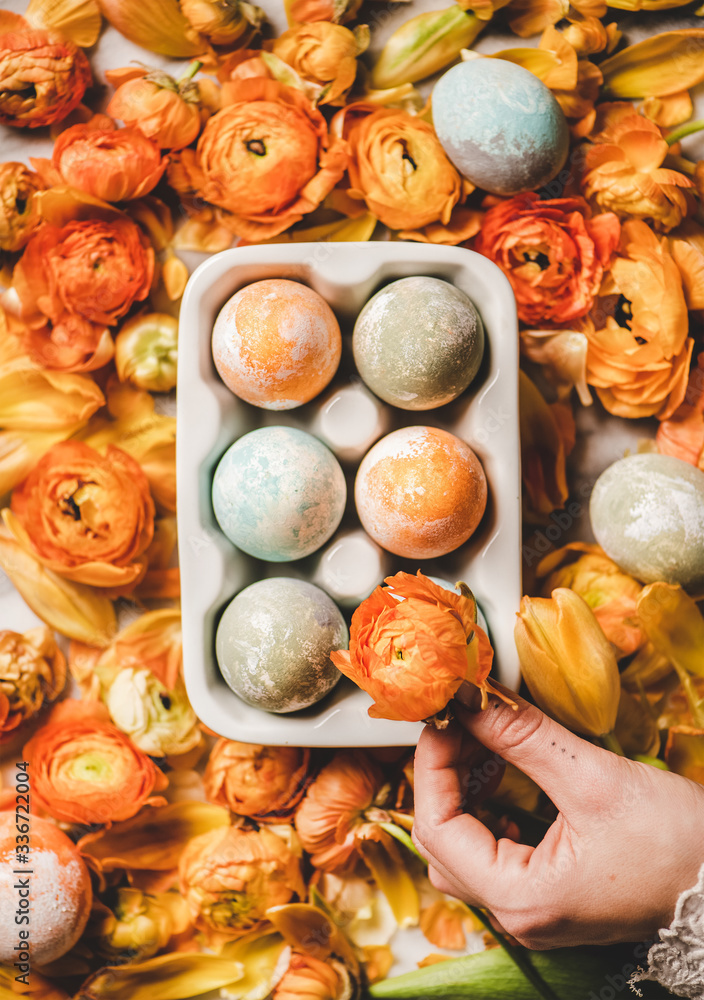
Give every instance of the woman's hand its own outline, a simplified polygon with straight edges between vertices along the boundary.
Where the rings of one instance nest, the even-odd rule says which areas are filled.
[[[678,894],[695,884],[704,856],[704,787],[679,775],[623,758],[579,738],[518,697],[518,711],[493,698],[485,711],[458,710],[458,719],[442,732],[426,726],[415,755],[415,801],[414,842],[429,864],[429,878],[436,888],[474,905],[487,908],[504,930],[533,950],[580,944],[602,944],[646,939],[671,922]],[[517,766],[543,788],[560,812],[537,848],[495,837],[469,812],[497,781],[497,756]],[[494,752],[479,767],[476,762],[480,746]]]

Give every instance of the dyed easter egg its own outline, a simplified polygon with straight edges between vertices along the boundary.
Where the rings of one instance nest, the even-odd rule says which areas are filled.
[[[271,578],[258,581],[239,593],[230,603],[223,614],[216,633],[216,656],[223,677],[235,693],[248,705],[276,713],[289,713],[308,707],[321,699],[335,686],[341,675],[330,659],[332,650],[347,648],[348,631],[342,615],[328,595],[311,583],[288,578]]]
[[[439,139],[447,155],[462,174],[483,190],[502,195],[511,195],[536,189],[553,179],[564,165],[569,150],[569,131],[565,117],[554,96],[541,80],[522,67],[503,59],[478,58],[457,64],[443,75],[435,86],[432,96],[433,123]]]
[[[227,450],[217,467],[212,485],[212,501],[215,514],[224,533],[238,548],[257,558],[274,562],[292,561],[311,554],[330,538],[342,518],[346,501],[346,485],[344,475],[334,455],[316,438],[302,430],[281,426],[259,428],[241,437]]]
[[[90,874],[83,858],[70,838],[52,823],[33,814],[31,819],[30,848],[28,855],[18,850],[20,827],[24,818],[21,813],[0,812],[0,912],[5,914],[5,932],[0,940],[0,961],[10,966],[14,963],[45,965],[57,960],[73,948],[83,933],[90,913],[93,896]],[[20,856],[30,860],[25,874],[30,877],[24,886],[17,886],[18,874],[12,871],[23,866],[17,863]],[[10,918],[29,912],[31,922],[28,926],[15,919],[14,933],[10,933]],[[18,928],[30,926],[25,952],[18,936]],[[18,888],[27,890],[21,897]],[[23,956],[29,954],[29,963]],[[6,995],[13,995],[8,988]]]
[[[427,410],[443,405],[458,397],[473,380],[480,366],[484,347],[484,332],[481,318],[468,296],[450,283],[433,277],[411,276],[393,282],[380,290],[365,304],[355,324],[353,339],[354,360],[361,377],[377,396],[394,406],[408,410]]]
[[[359,468],[355,485],[355,496],[357,511],[363,526],[372,539],[388,551],[403,557],[425,559],[441,556],[457,548],[469,538],[479,524],[486,505],[487,485],[480,461],[467,444],[448,432],[433,427],[413,426],[399,429],[381,439],[364,458]]]
[[[670,456],[643,453],[632,455],[617,461],[604,471],[595,484],[590,501],[590,517],[596,539],[607,554],[625,571],[644,583],[663,581],[699,591],[704,585],[704,472],[686,462]]]
[[[269,410],[287,410],[304,404],[320,393],[331,380],[338,366],[341,353],[341,334],[334,313],[322,297],[306,285],[286,279],[265,279],[246,286],[230,298],[219,313],[212,333],[212,355],[219,375],[234,394],[249,403]]]

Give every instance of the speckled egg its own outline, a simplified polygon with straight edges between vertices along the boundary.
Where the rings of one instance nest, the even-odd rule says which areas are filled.
[[[341,334],[335,315],[325,300],[308,286],[286,279],[265,279],[246,286],[229,299],[218,315],[212,334],[212,355],[219,375],[234,394],[251,404],[268,410],[285,410],[300,406],[317,396],[331,380],[339,364],[341,353]]]
[[[227,450],[217,467],[212,485],[212,499],[215,515],[226,536],[240,549],[257,558],[274,562],[285,562],[301,558],[314,552],[332,536],[342,517],[346,501],[346,485],[344,475],[336,458],[322,442],[304,431],[284,426],[262,427],[241,437]]]
[[[661,580],[699,591],[704,585],[704,472],[681,460],[670,456],[643,453],[632,455],[618,461],[605,470],[595,484],[590,501],[590,514],[593,531],[601,547],[622,569],[645,583]]]
[[[425,559],[441,556],[457,548],[469,538],[480,522],[487,501],[487,484],[480,461],[468,445],[452,434],[433,427],[413,426],[399,429],[381,439],[364,458],[359,468],[355,485],[355,502],[362,525],[373,540],[392,553],[403,557]]]
[[[308,707],[321,699],[335,686],[341,675],[330,659],[332,650],[348,648],[348,631],[342,615],[328,595],[312,584],[303,581],[280,577],[261,580],[241,591],[230,603],[223,614],[216,633],[216,656],[223,677],[235,693],[248,705],[275,713],[289,713]]]
[[[365,304],[356,321],[353,338],[354,359],[361,377],[377,396],[394,406],[408,410],[427,410],[446,404],[461,394],[473,380],[480,366],[484,347],[484,332],[481,318],[468,296],[449,282],[427,276],[411,276],[393,282],[380,290]]]
[[[503,59],[477,58],[456,65],[443,75],[435,86],[432,96],[433,123],[440,142],[457,169],[478,187],[495,194],[511,195],[536,189],[552,180],[564,165],[569,150],[569,131],[565,117],[556,99],[543,82],[526,69]]]

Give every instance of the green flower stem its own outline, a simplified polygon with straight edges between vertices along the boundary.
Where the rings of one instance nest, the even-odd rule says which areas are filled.
[[[684,157],[675,154],[669,153],[665,158],[663,166],[679,171],[688,176],[694,176],[696,167],[695,163]]]
[[[599,737],[599,739],[605,749],[609,750],[618,755],[624,757],[626,756],[614,732],[613,731]]]
[[[182,75],[178,78],[177,82],[181,83],[186,81],[192,79],[201,68],[203,64],[200,60],[193,60],[188,66]]]
[[[495,938],[504,951],[544,1000],[561,1000],[534,968],[527,957],[527,950],[521,946],[515,946],[510,943],[505,936],[493,929],[485,913],[476,907],[469,905],[470,910]],[[427,865],[426,861],[418,852],[409,834],[396,824],[381,822],[380,826],[402,843]]]
[[[559,1000],[558,996],[533,967],[528,959],[526,951],[523,947],[512,945],[505,936],[495,930],[484,912],[476,907],[469,904],[469,908],[473,914],[488,930],[522,973],[544,1000]]]
[[[672,145],[678,142],[682,139],[690,135],[698,132],[704,130],[704,118],[696,121],[687,123],[675,129],[664,138],[668,145]]]

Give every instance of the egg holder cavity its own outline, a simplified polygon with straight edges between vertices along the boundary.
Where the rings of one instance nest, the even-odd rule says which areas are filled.
[[[209,257],[191,276],[183,298],[180,317],[177,407],[177,468],[179,549],[181,570],[184,673],[189,698],[200,720],[220,735],[240,741],[276,745],[337,746],[415,745],[422,724],[373,719],[368,716],[369,696],[343,677],[331,693],[310,708],[288,715],[273,714],[245,705],[226,684],[216,662],[214,637],[220,615],[235,593],[262,577],[291,576],[312,582],[319,553],[291,563],[263,563],[236,549],[221,532],[212,509],[211,484],[217,463],[230,444],[242,435],[261,426],[288,425],[316,433],[316,419],[327,392],[359,380],[352,360],[351,337],[355,317],[374,292],[395,278],[426,274],[454,283],[472,299],[483,319],[486,337],[485,356],[475,381],[456,401],[434,410],[406,411],[384,406],[391,430],[405,425],[441,426],[467,442],[482,461],[489,488],[488,508],[475,534],[458,549],[441,558],[414,562],[391,556],[392,573],[402,569],[469,583],[487,619],[496,657],[495,675],[512,689],[518,686],[519,674],[512,629],[521,594],[520,456],[518,422],[518,340],[515,304],[510,285],[500,270],[485,257],[461,248],[397,242],[274,245],[234,248]],[[234,396],[218,377],[211,356],[211,329],[222,306],[241,286],[272,277],[289,278],[309,285],[326,299],[338,317],[344,337],[341,366],[327,391],[305,406],[287,411],[269,411],[250,406]],[[336,536],[360,526],[354,510],[354,477],[358,465],[340,458],[349,487],[346,511]]]

